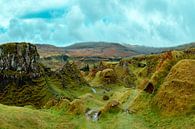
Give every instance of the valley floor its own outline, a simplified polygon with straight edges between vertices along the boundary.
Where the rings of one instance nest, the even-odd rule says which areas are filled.
[[[0,129],[59,129],[165,129],[169,128],[178,129],[193,129],[195,117],[192,115],[185,117],[178,117],[162,118],[156,113],[152,111],[148,111],[141,113],[136,114],[132,113],[125,112],[126,105],[129,105],[139,91],[133,89],[125,88],[117,87],[119,88],[114,89],[113,96],[111,99],[117,99],[122,103],[121,108],[124,110],[118,111],[109,111],[102,114],[99,120],[95,121],[89,119],[83,114],[75,115],[77,114],[72,114],[62,109],[58,109],[55,107],[48,109],[35,109],[31,106],[20,107],[12,106],[7,106],[0,104]],[[93,96],[91,99],[87,100],[88,99],[86,94],[80,97],[81,99],[85,96],[85,104],[91,109],[96,109],[100,108],[108,102],[99,103],[100,96],[97,96],[102,93],[103,89],[96,89],[98,93],[94,94],[90,94]],[[125,96],[131,94],[129,97]]]

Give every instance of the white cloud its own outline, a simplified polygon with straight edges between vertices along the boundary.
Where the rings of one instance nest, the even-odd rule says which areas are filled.
[[[67,43],[83,41],[110,41],[115,42],[136,43],[141,45],[164,46],[168,46],[177,45],[177,43],[190,42],[194,40],[195,34],[195,27],[194,23],[195,19],[194,11],[195,13],[195,1],[193,0],[186,1],[172,0],[144,0],[140,1],[134,0],[74,0],[43,0],[39,1],[31,0],[23,0],[25,1],[15,0],[10,1],[2,0],[0,2],[1,13],[0,18],[0,42],[17,41],[25,41],[47,43],[52,43],[58,45],[63,45]],[[52,15],[56,14],[55,10],[61,9],[63,14],[56,17],[49,17],[50,12],[46,11],[53,9]],[[25,15],[31,15],[36,14],[31,18],[20,18]],[[39,15],[37,19],[35,15]]]
[[[29,12],[33,12],[37,11],[44,10],[52,8],[58,8],[63,7],[69,2],[66,0],[38,0],[40,1],[34,0],[10,0],[12,1],[5,0],[1,0],[0,3],[1,12],[0,19],[0,24],[4,26],[8,26],[10,20],[24,14]]]

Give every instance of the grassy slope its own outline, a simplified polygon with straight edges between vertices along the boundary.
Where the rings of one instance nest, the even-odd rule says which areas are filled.
[[[143,129],[147,129],[146,125],[142,122],[142,120],[135,116],[132,116],[126,113],[108,113],[103,116],[102,117],[99,122],[94,122],[87,119],[82,115],[76,115],[76,116],[68,114],[61,115],[61,113],[54,110],[43,111],[35,110],[23,107],[19,107],[9,106],[0,105],[0,128],[3,129],[55,129],[93,129],[124,129],[138,129],[142,128]]]
[[[184,115],[180,115],[178,112],[177,116],[172,116],[166,117],[164,112],[159,112],[159,111],[155,106],[151,106],[152,101],[155,94],[151,94],[144,92],[140,92],[136,98],[133,104],[134,105],[131,105],[129,109],[133,112],[137,112],[137,115],[142,115],[145,121],[145,122],[149,124],[149,127],[154,128],[161,128],[190,129],[195,128],[195,117],[193,113],[191,113]],[[161,84],[165,82],[165,77],[170,73],[170,69],[179,61],[183,59],[190,59],[194,60],[195,58],[195,57],[192,51],[191,54],[186,54],[182,52],[177,51],[173,51],[172,54],[172,58],[169,60],[162,61],[157,63],[153,69],[158,69],[154,72],[153,72],[152,76],[145,76],[153,83],[157,90],[160,88],[162,88]],[[184,89],[180,88],[185,86],[183,85],[182,84],[179,88],[177,85],[167,85],[166,91],[171,93],[171,95],[169,95],[174,97],[172,98],[177,100],[177,104],[170,106],[169,102],[167,98],[163,100],[167,100],[168,101],[165,105],[160,99],[159,103],[170,109],[170,110],[169,114],[173,112],[174,108],[175,108],[180,104],[186,104],[186,102],[183,102],[182,97],[186,96],[184,91],[189,90],[190,90],[189,95],[192,96],[192,100],[194,95],[192,90],[188,88]],[[188,70],[184,69],[184,70],[180,72],[183,77],[179,79],[187,78],[187,80],[194,77],[193,74],[194,69],[193,71],[191,68],[191,74]],[[144,74],[139,74],[142,76],[140,76],[137,73],[135,74],[139,76],[138,77],[144,77]],[[185,72],[187,72],[191,75],[190,76],[186,76]],[[136,68],[133,68],[133,71],[138,72]],[[184,68],[188,68],[190,66],[185,65]],[[164,55],[165,59],[169,56],[168,55]],[[178,75],[174,75],[175,78],[179,77]],[[173,82],[174,79],[173,78],[169,80]],[[173,91],[171,87],[176,88]],[[182,95],[178,93],[179,92],[183,93]],[[163,58],[163,56],[161,56],[161,61]],[[145,83],[144,85],[140,87],[142,87],[146,85]],[[144,78],[141,79],[142,82]],[[179,70],[180,68],[181,67],[177,68]],[[151,62],[154,63],[154,61]]]
[[[188,115],[184,116],[166,117],[162,116],[155,111],[155,109],[148,109],[147,106],[143,106],[145,103],[141,103],[143,108],[142,107],[142,112],[135,114],[129,114],[125,112],[119,111],[121,112],[105,112],[101,117],[99,121],[95,122],[86,119],[85,114],[76,115],[70,114],[65,110],[58,110],[54,107],[50,109],[44,110],[35,110],[27,108],[12,107],[0,105],[0,128],[8,128],[12,129],[16,128],[25,128],[29,129],[34,128],[45,128],[49,129],[56,128],[61,128],[92,129],[143,129],[147,128],[156,129],[163,129],[172,128],[179,129],[177,128],[186,129],[193,129],[195,126],[194,124],[195,118],[193,114]],[[110,99],[117,99],[121,103],[120,107],[124,110],[131,104],[135,97],[140,93],[139,90],[134,90],[115,85],[106,86],[112,90],[108,92],[103,88],[97,87],[97,92],[98,93],[94,94],[88,89],[80,87],[75,87],[75,89],[68,89],[62,92],[59,86],[58,80],[55,80],[55,78],[48,78],[47,81],[48,85],[53,92],[58,95],[70,96],[72,93],[73,99],[86,93],[92,93],[92,97],[88,98],[83,97],[84,105],[92,109],[96,108],[100,108],[105,105],[106,105],[107,101],[102,100],[103,95],[109,95]],[[136,69],[137,65],[131,67],[131,70],[137,75],[145,68]],[[140,99],[143,101],[148,101],[152,95],[148,95],[147,92],[145,96],[144,94]],[[141,76],[142,81],[145,76]],[[148,76],[151,77],[150,73]]]
[[[46,112],[41,111],[28,108],[21,107],[9,106],[1,105],[0,103],[0,128],[3,129],[43,129],[52,129],[56,128],[60,129],[62,128],[69,129],[74,128],[74,126],[64,118],[61,118],[60,116]]]
[[[39,110],[32,109],[25,107],[20,107],[8,106],[0,105],[0,128],[5,129],[37,129],[37,128],[44,129],[51,129],[55,128],[64,129],[94,129],[155,129],[170,128],[174,128],[189,129],[194,127],[194,121],[195,119],[193,115],[189,115],[186,117],[181,116],[177,117],[168,117],[170,118],[160,116],[159,114],[154,111],[144,109],[142,113],[134,114],[130,114],[126,112],[121,111],[117,112],[111,112],[109,111],[102,114],[100,120],[96,122],[86,119],[85,114],[76,115],[69,113],[67,109],[62,108],[61,110],[57,109],[55,106],[49,109]],[[117,99],[121,104],[120,106],[123,110],[126,109],[126,105],[130,104],[139,91],[126,88],[114,87],[111,94],[113,94],[110,99]],[[103,107],[109,101],[102,101],[101,98],[103,89],[97,89],[98,94],[92,94],[93,97],[88,98],[83,96],[84,103],[86,107],[93,109],[99,109]]]
[[[144,120],[140,117],[135,116],[137,115],[131,115],[125,112],[106,112],[102,114],[101,118],[98,122],[94,122],[90,120],[86,119],[85,114],[75,115],[69,112],[65,109],[64,108],[59,110],[55,106],[49,109],[39,110],[32,109],[25,107],[20,107],[0,105],[0,128],[15,129],[23,129],[21,128],[30,129],[34,129],[38,128],[42,129],[65,128],[72,129],[70,128],[81,129],[117,129],[130,129],[128,128],[137,129],[143,128],[141,129],[147,129],[147,123],[144,123]],[[88,107],[92,109],[100,109],[104,107],[107,103],[109,101],[102,101],[102,96],[105,94],[101,92],[105,91],[102,89],[97,89],[98,94],[95,94],[91,93],[93,97],[87,97],[87,95],[82,96],[78,98],[81,98],[84,102],[84,107]],[[118,99],[119,102],[123,103],[120,108],[125,108],[125,105],[129,105],[122,102],[126,101],[128,99],[127,103],[131,102],[132,98],[128,94],[132,94],[133,90],[128,89],[115,86],[111,92],[112,93],[104,93],[107,94],[113,94],[110,99]],[[76,94],[80,94],[80,91],[79,93]]]

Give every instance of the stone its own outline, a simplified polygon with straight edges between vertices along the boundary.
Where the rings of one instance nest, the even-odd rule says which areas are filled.
[[[109,100],[109,96],[105,95],[103,96],[103,100]]]
[[[94,121],[98,121],[100,117],[101,113],[101,111],[97,110],[90,109],[86,111],[85,115],[87,119]]]

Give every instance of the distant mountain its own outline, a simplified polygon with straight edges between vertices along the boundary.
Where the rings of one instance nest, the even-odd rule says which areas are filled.
[[[185,45],[180,45],[175,47],[165,48],[166,49],[176,50],[180,50],[192,48],[195,48],[195,42],[191,42],[193,43],[183,44]]]
[[[67,47],[64,48],[67,49],[79,49],[94,48],[99,48],[104,49],[102,48],[116,47],[124,49],[126,49],[126,47],[118,43],[104,42],[79,42],[81,43],[76,43]]]
[[[84,42],[80,43],[77,43],[70,46],[63,48],[67,51],[69,55],[76,57],[82,56],[85,57],[93,56],[104,57],[124,57],[131,56],[139,54],[132,50],[131,50],[125,46],[122,45],[118,43],[99,42],[98,42]]]
[[[162,51],[177,50],[182,50],[191,48],[195,48],[195,42],[191,43],[186,44],[173,47],[153,47],[141,46],[137,45],[123,44],[125,46],[129,49],[135,51],[137,53],[144,54],[159,53],[164,52]]]
[[[76,43],[72,45],[65,47],[57,47],[52,45],[44,44],[36,44],[38,51],[41,57],[55,56],[58,55],[68,55],[72,57],[110,57],[128,57],[137,55],[142,54],[160,53],[164,51],[175,50],[181,50],[191,48],[195,48],[195,43],[191,43],[178,46],[174,47],[170,47],[160,48],[143,46],[126,44],[115,43],[105,42],[83,42],[79,43]]]
[[[144,54],[159,53],[163,51],[165,49],[163,48],[157,48],[153,47],[141,46],[137,45],[123,44],[125,46],[129,49],[132,50],[136,51],[137,53]]]

